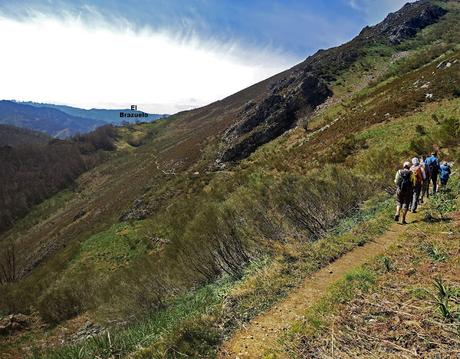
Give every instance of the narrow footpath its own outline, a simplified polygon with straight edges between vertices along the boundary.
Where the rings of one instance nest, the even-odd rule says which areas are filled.
[[[252,359],[261,358],[269,350],[277,350],[277,340],[282,333],[303,316],[308,308],[320,298],[331,285],[342,278],[344,274],[364,264],[390,247],[404,231],[406,227],[395,223],[381,236],[366,244],[351,251],[306,279],[299,287],[295,289],[283,300],[275,305],[270,309],[251,320],[248,325],[236,331],[232,337],[221,346],[217,358],[227,358]],[[276,358],[285,357],[281,352]],[[410,222],[415,221],[412,216]]]

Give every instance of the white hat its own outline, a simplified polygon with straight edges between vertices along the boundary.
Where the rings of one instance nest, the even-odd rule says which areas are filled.
[[[403,163],[403,167],[406,168],[410,168],[411,165],[410,162],[407,161]]]
[[[415,158],[412,158],[412,164],[415,166],[419,165],[420,163],[419,159],[417,157],[413,157]]]

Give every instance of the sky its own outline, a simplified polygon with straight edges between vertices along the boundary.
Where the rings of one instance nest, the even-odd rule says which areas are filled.
[[[393,0],[99,0],[92,1],[77,0],[0,0],[0,28],[2,53],[0,57],[0,99],[63,104],[86,108],[126,108],[135,103],[140,110],[152,113],[172,113],[205,105],[218,100],[293,66],[318,50],[338,45],[355,37],[364,26],[378,23],[388,12],[398,10],[407,1]]]

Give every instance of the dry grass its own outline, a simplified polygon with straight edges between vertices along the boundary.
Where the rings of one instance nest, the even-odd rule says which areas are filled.
[[[312,320],[294,335],[294,346],[287,344],[296,357],[321,358],[399,358],[434,357],[452,358],[460,356],[460,265],[458,258],[460,251],[460,212],[451,215],[449,220],[430,223],[420,221],[412,226],[395,247],[372,265],[371,270],[378,275],[377,283],[369,290],[355,292],[354,299],[346,303],[340,303],[334,310],[324,313],[319,325]],[[434,252],[426,248],[437,248]],[[309,330],[316,325],[315,330]]]

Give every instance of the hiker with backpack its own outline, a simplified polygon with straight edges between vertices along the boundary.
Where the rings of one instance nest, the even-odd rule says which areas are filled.
[[[425,161],[426,166],[429,167],[431,181],[433,186],[432,193],[433,194],[434,194],[438,191],[437,184],[437,180],[440,169],[440,166],[438,158],[436,152],[433,152],[430,157],[428,157]]]
[[[449,164],[445,161],[441,164],[440,169],[440,177],[441,187],[444,189],[447,185],[451,172],[451,170]]]
[[[395,221],[400,221],[401,210],[402,212],[402,224],[407,224],[406,220],[406,216],[411,203],[413,197],[413,193],[416,182],[415,175],[411,170],[411,166],[410,162],[404,162],[403,168],[397,171],[395,176],[396,192],[396,203],[397,201],[396,213],[394,217]]]
[[[429,186],[431,178],[431,174],[429,170],[429,167],[425,164],[426,156],[422,155],[419,161],[425,175],[425,177],[422,184],[421,194],[419,203],[424,203],[424,199],[425,195],[428,199],[429,195]]]
[[[410,210],[412,213],[416,213],[416,212],[418,205],[420,195],[422,188],[423,183],[426,177],[423,169],[418,158],[414,157],[412,160],[412,165],[410,168],[415,178],[415,183],[413,189],[412,201],[411,203]]]

